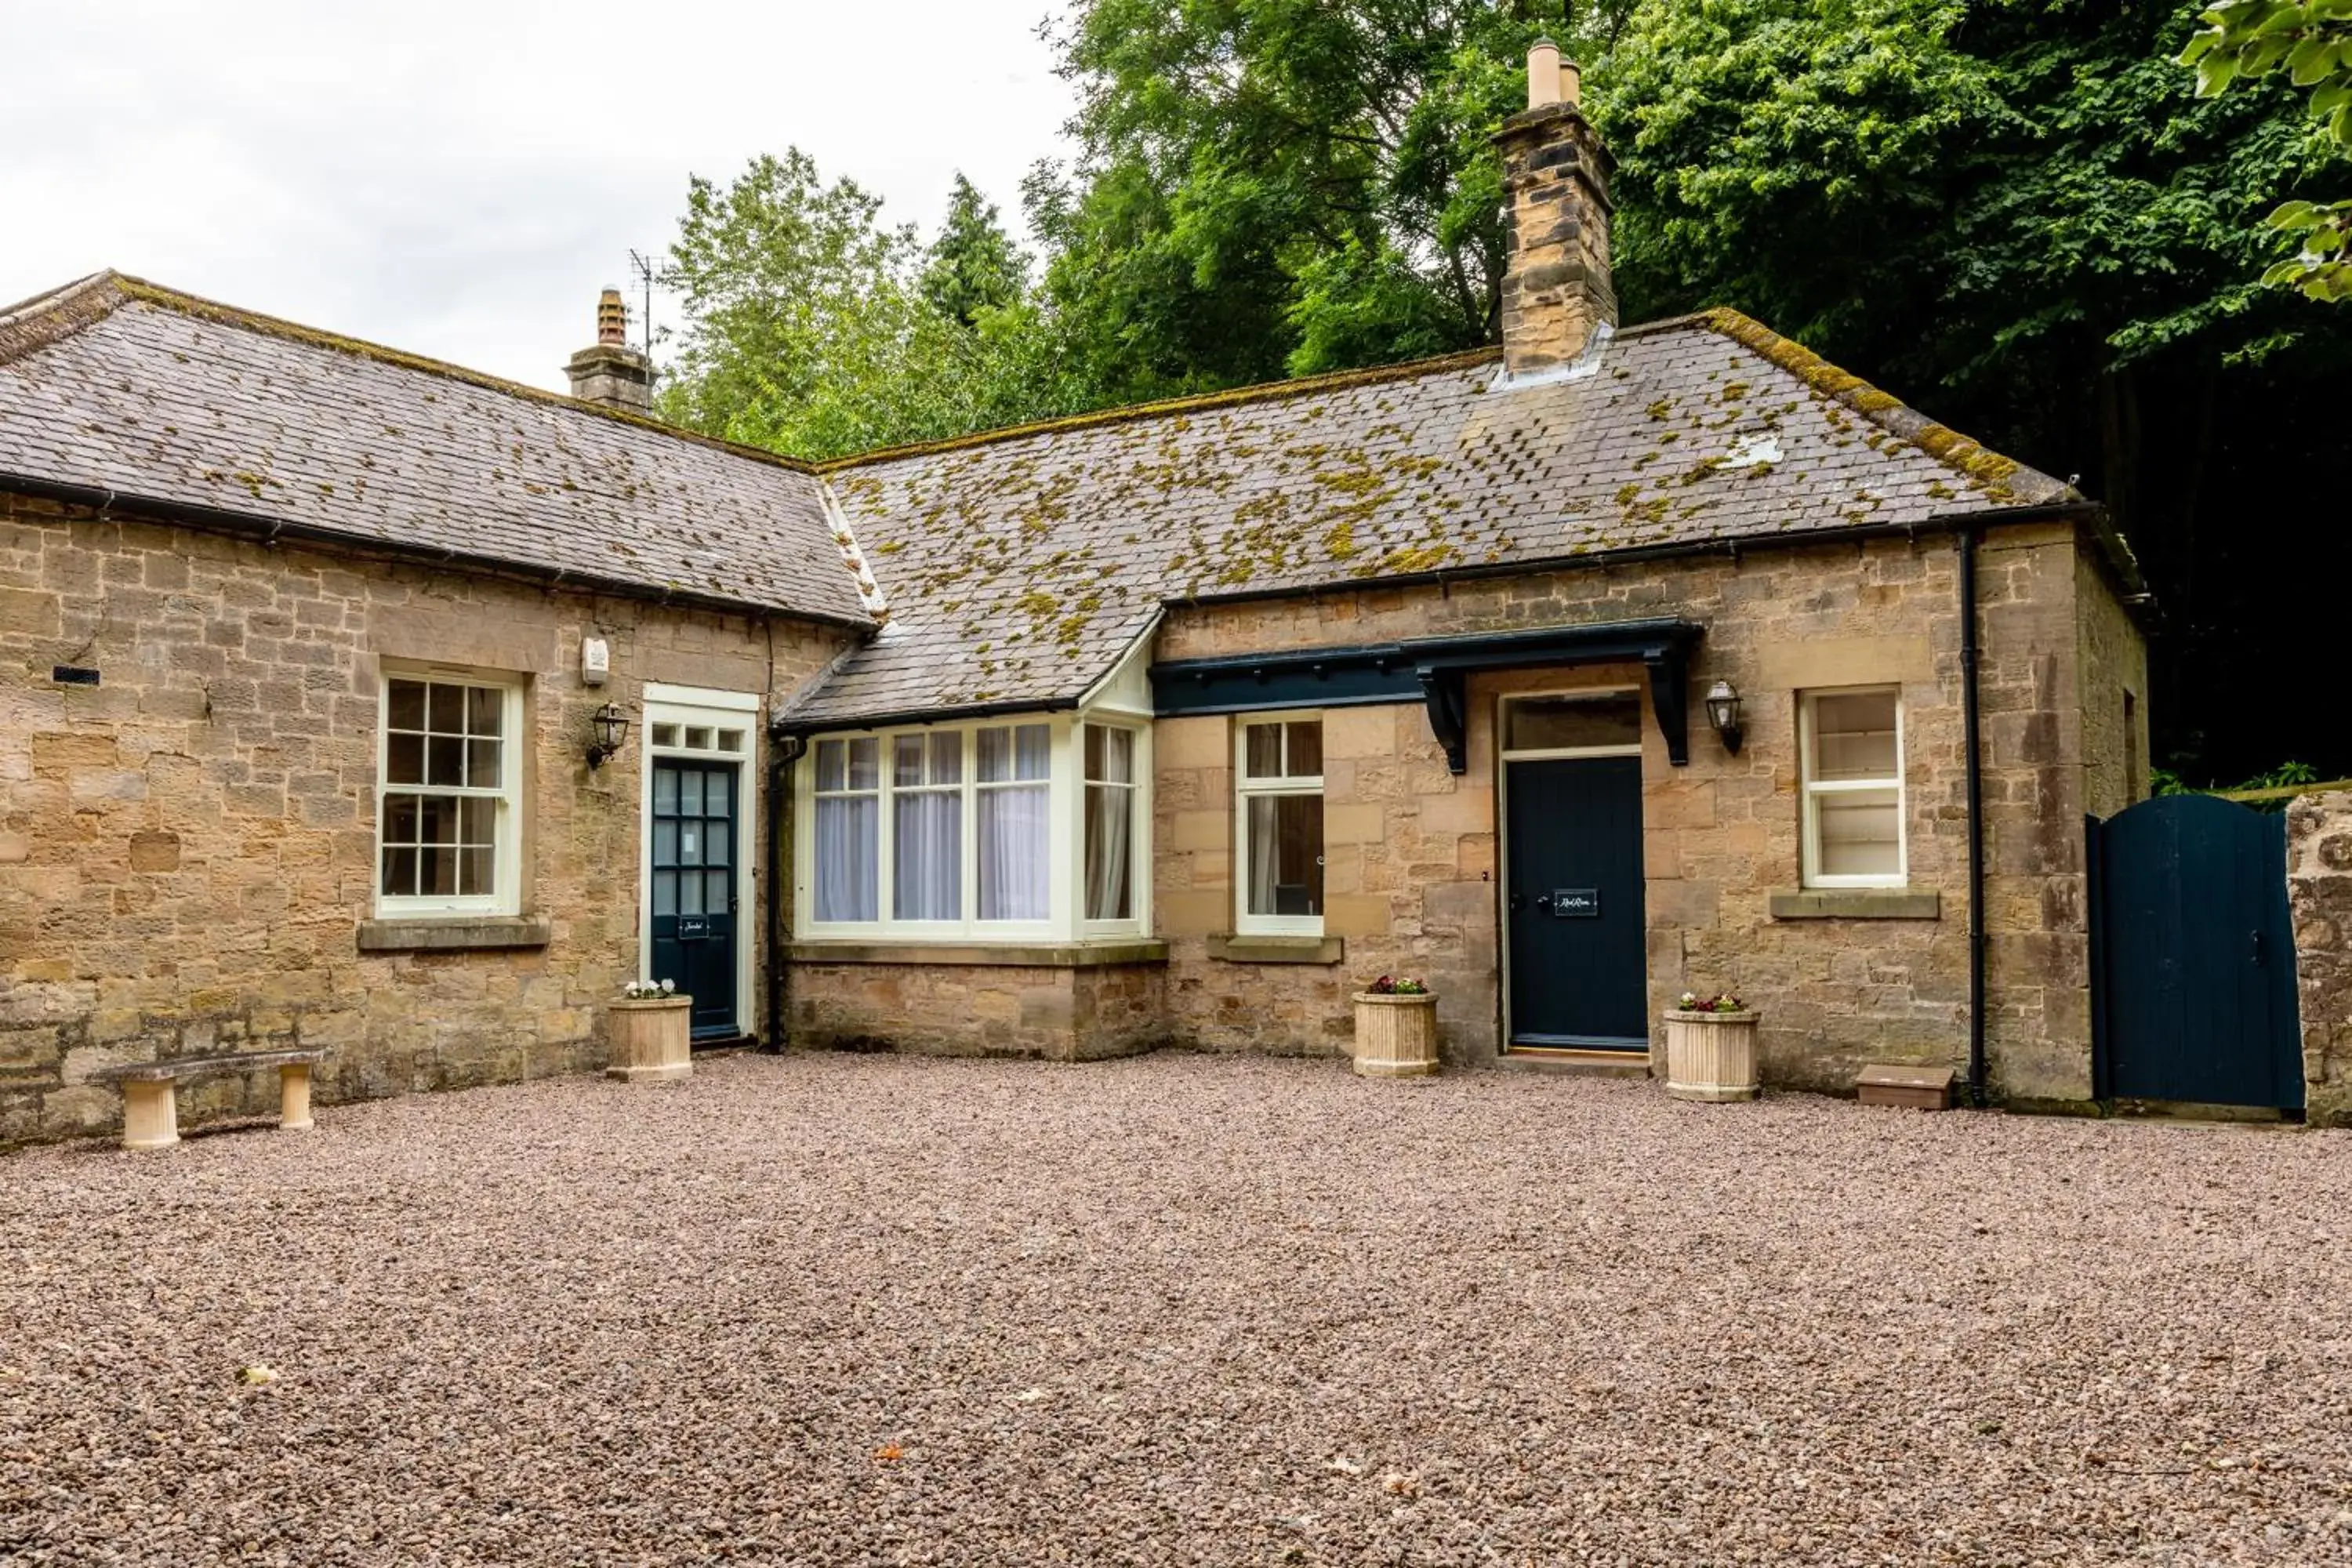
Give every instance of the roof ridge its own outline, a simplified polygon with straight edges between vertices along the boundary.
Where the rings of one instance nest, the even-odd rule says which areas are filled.
[[[1718,306],[1669,321],[1645,324],[1639,331],[1685,324],[1699,325],[1735,341],[1804,383],[1809,388],[1843,405],[1982,488],[1990,500],[2042,502],[2083,500],[2075,487],[2006,457],[1915,410],[1895,397],[1731,307]],[[2021,489],[2011,482],[2021,475],[2030,481]]]
[[[1008,440],[1262,402],[1402,380],[1487,363],[1500,358],[1500,345],[1490,346],[1384,365],[1345,370],[1106,408],[1076,415],[1063,416],[928,441],[905,443],[822,460],[812,466],[823,477],[874,463],[934,454]]]
[[[631,411],[591,403],[446,362],[217,301],[110,269],[82,282],[105,281],[122,297],[236,329],[251,331],[469,385],[500,395],[611,420],[643,431],[687,442],[812,477],[817,470],[804,460],[700,433]],[[0,361],[7,357],[5,339],[0,337]]]

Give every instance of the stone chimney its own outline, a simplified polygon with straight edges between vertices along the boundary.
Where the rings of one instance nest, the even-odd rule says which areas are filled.
[[[647,356],[625,345],[626,310],[618,289],[603,289],[597,310],[598,342],[572,356],[567,365],[572,397],[584,402],[643,413],[650,412],[653,377],[652,364]]]
[[[1501,293],[1501,323],[1507,381],[1565,374],[1601,331],[1614,329],[1618,314],[1611,274],[1608,181],[1612,160],[1580,110],[1580,75],[1574,62],[1562,62],[1556,44],[1541,38],[1528,53],[1528,108],[1505,121],[1495,140],[1503,155],[1510,231],[1508,259]]]

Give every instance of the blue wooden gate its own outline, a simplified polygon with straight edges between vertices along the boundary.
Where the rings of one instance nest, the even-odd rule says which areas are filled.
[[[2087,822],[2095,1093],[2102,1097],[2301,1110],[2305,1100],[2285,872],[2284,820],[2213,796],[2177,795],[2146,800],[2106,820]]]

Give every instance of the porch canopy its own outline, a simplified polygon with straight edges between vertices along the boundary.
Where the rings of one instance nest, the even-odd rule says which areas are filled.
[[[1515,631],[1421,637],[1385,643],[1310,648],[1164,661],[1150,668],[1155,710],[1160,717],[1422,701],[1453,773],[1467,771],[1465,678],[1472,671],[1639,661],[1646,668],[1654,711],[1674,766],[1687,764],[1688,659],[1706,629],[1702,624],[1676,616]]]

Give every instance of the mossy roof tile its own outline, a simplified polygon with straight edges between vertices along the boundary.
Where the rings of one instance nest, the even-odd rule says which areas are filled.
[[[1496,388],[1497,359],[1478,354],[1075,420],[828,464],[827,479],[889,602],[889,627],[788,710],[793,723],[814,727],[973,707],[1068,704],[1106,674],[1166,603],[1339,586],[1436,571],[1546,566],[1632,549],[1812,537],[1864,524],[1918,523],[1941,514],[2061,500],[2066,486],[1978,448],[1740,316],[1722,310],[1618,333],[1589,374],[1513,389]]]

